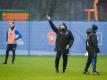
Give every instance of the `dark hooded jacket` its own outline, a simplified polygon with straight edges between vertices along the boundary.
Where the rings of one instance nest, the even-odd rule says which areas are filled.
[[[89,46],[89,36],[92,32],[92,29],[90,27],[88,30],[87,28],[86,34],[87,32],[86,44],[86,49],[88,52]]]
[[[87,37],[86,44],[86,48],[89,54],[89,55],[93,56],[97,56],[97,53],[99,53],[98,43],[97,38],[97,36],[95,32],[94,32],[91,28],[87,30]]]
[[[60,50],[61,51],[66,51],[66,47],[68,44],[71,48],[72,44],[73,46],[74,38],[72,34],[71,31],[68,30],[66,25],[63,23],[64,27],[65,25],[65,30],[62,31],[61,29],[56,27],[50,19],[49,22],[49,23],[52,29],[56,34],[57,35],[56,39],[55,48],[56,51]],[[68,48],[68,50],[69,50],[69,49]]]

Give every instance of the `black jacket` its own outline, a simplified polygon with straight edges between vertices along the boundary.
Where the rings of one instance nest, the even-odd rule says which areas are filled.
[[[87,43],[89,44],[85,47],[87,47],[87,52],[88,50],[89,55],[96,56],[98,55],[96,54],[100,52],[99,51],[98,44],[97,37],[96,33],[92,31],[92,33],[91,31],[88,35]]]
[[[69,48],[73,45],[74,39],[73,35],[72,35],[71,31],[69,31],[65,25],[64,23],[64,25],[66,29],[64,30],[66,31],[61,31],[60,28],[58,28],[54,25],[52,21],[50,19],[49,23],[52,29],[56,34],[57,35],[56,39],[55,48],[56,51],[61,50],[62,51],[66,51],[66,46],[69,45],[70,47]],[[68,48],[68,50],[69,50],[69,49]]]
[[[90,27],[88,30],[87,28],[86,34],[87,32],[86,44],[86,49],[88,52],[89,44],[89,37],[91,36],[88,36],[92,33],[92,29]]]

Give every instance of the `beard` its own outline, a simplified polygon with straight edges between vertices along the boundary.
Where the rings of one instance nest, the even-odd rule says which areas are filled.
[[[59,29],[62,31],[66,31],[64,27],[63,29]]]
[[[12,30],[16,27],[11,27],[11,31]]]

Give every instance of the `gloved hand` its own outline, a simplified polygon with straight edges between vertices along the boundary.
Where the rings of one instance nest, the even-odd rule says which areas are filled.
[[[97,54],[98,53],[100,52],[100,51],[98,47],[96,49]]]

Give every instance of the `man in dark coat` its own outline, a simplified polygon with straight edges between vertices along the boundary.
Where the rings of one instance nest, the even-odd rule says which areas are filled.
[[[58,74],[59,70],[59,61],[62,54],[63,60],[63,72],[65,72],[67,66],[67,62],[68,58],[69,48],[72,47],[74,40],[74,38],[71,32],[71,31],[68,30],[66,25],[63,23],[59,26],[59,28],[56,27],[51,20],[50,16],[47,16],[47,18],[49,21],[49,23],[53,31],[55,32],[57,36],[55,45],[55,49],[57,52],[55,62],[56,73],[57,72]]]
[[[86,49],[88,52],[88,57],[86,65],[84,70],[84,74],[89,74],[88,69],[92,61],[93,74],[98,75],[99,74],[96,70],[97,54],[98,53],[99,53],[98,43],[97,38],[96,32],[97,32],[98,27],[96,25],[92,25],[92,28],[88,29],[87,32],[87,36],[86,45]]]

